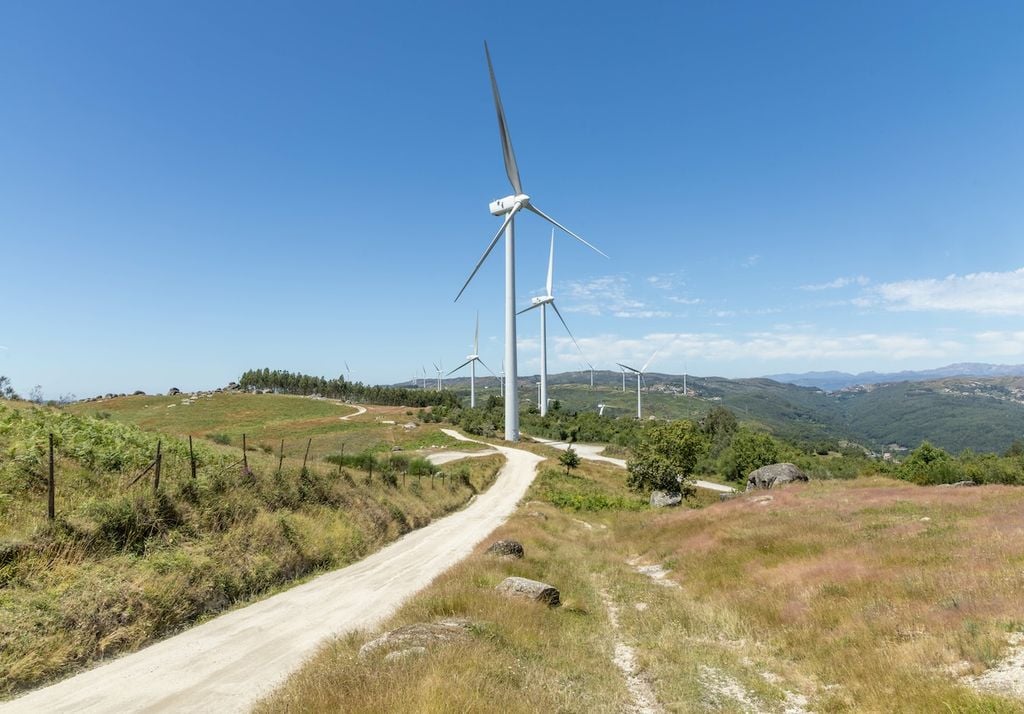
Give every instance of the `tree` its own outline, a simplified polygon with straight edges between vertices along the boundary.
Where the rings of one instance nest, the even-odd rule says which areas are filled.
[[[36,385],[29,391],[29,401],[38,404],[42,404],[43,400],[43,393],[41,385]]]
[[[15,400],[20,398],[14,390],[8,377],[0,375],[0,398],[10,400]]]
[[[905,461],[900,464],[897,470],[899,478],[922,484],[946,483],[959,480],[957,465],[951,455],[943,449],[925,441],[920,444]]]
[[[580,462],[580,458],[574,449],[570,445],[559,457],[559,461],[561,465],[565,466],[567,476],[571,470],[579,466]]]
[[[708,438],[691,420],[680,420],[671,422],[651,424],[642,431],[633,451],[634,455],[627,463],[629,473],[627,484],[632,490],[641,491],[663,490],[672,493],[690,494],[694,488],[687,482],[698,460],[708,450]]]
[[[734,435],[727,449],[723,451],[719,460],[719,469],[723,476],[729,479],[742,482],[753,471],[763,466],[779,462],[782,449],[779,443],[769,434],[754,432],[742,427]]]

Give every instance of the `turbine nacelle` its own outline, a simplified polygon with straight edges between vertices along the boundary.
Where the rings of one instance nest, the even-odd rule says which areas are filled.
[[[520,193],[495,200],[489,204],[489,209],[492,214],[496,216],[507,214],[514,208],[517,203],[521,204],[521,208],[527,207],[530,202],[530,197],[524,193]]]
[[[538,306],[544,304],[553,303],[554,297],[550,295],[545,296],[539,296],[531,298],[531,304],[534,306]]]

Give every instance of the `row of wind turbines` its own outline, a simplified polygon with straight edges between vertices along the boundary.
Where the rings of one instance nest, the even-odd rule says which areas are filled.
[[[517,315],[536,309],[540,310],[541,338],[539,409],[542,415],[547,413],[548,400],[547,369],[547,307],[551,307],[590,368],[593,380],[593,367],[587,359],[555,303],[553,292],[554,245],[555,233],[552,228],[545,295],[531,298],[531,306],[516,312],[515,273],[515,217],[524,209],[533,213],[607,259],[605,253],[539,209],[524,191],[488,47],[485,41],[484,47],[499,129],[506,174],[513,190],[512,194],[491,202],[488,207],[492,216],[504,216],[501,225],[455,298],[457,303],[503,235],[505,240],[505,338],[502,376],[499,380],[505,400],[505,441],[519,441],[519,396],[516,388],[518,373],[516,334]],[[476,406],[476,366],[478,362],[494,375],[479,357],[479,316],[477,316],[473,353],[458,367],[451,371],[449,375],[470,366],[470,406]],[[644,374],[657,352],[639,369],[619,363],[623,369],[637,374],[637,417],[641,418],[641,388]],[[434,365],[438,375],[438,389],[441,385],[442,367],[439,363]],[[623,376],[623,391],[625,391],[625,370]],[[504,390],[505,383],[513,386]],[[603,414],[604,405],[598,405]]]

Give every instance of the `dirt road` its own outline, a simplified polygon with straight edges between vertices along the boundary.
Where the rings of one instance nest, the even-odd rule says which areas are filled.
[[[575,443],[571,445],[581,458],[610,463],[625,469],[626,460],[605,456],[599,452],[604,450],[604,445],[594,445]],[[732,487],[703,480],[695,480],[691,482],[697,487],[718,492],[727,493],[735,491]],[[566,442],[562,442],[535,437],[531,437],[537,442],[563,450],[567,450],[570,444]]]
[[[244,712],[293,672],[327,639],[349,630],[374,627],[404,601],[465,556],[511,514],[528,487],[542,458],[522,450],[494,447],[508,459],[493,486],[464,509],[413,532],[362,561],[213,620],[141,650],[1,705],[0,712],[124,712],[157,711],[192,712]],[[445,430],[450,436],[469,441],[455,432]]]

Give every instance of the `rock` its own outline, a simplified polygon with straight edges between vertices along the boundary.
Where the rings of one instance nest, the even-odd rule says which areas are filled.
[[[404,659],[411,656],[417,656],[425,654],[427,651],[425,647],[421,646],[415,646],[407,649],[392,651],[384,656],[384,661],[394,661]]]
[[[735,492],[729,492],[727,493],[720,493],[719,498],[721,502],[722,502],[734,499],[738,497],[738,494]]]
[[[965,480],[947,484],[941,484],[942,487],[953,488],[969,487],[973,487],[978,485],[975,481],[971,480]]]
[[[651,507],[672,507],[680,505],[682,501],[682,497],[681,493],[673,493],[657,490],[651,492],[649,503]]]
[[[513,540],[499,540],[492,543],[487,549],[485,553],[505,558],[520,559],[524,557],[524,550],[522,544]]]
[[[779,485],[795,481],[808,481],[809,477],[792,463],[780,463],[762,467],[748,474],[746,491],[757,489],[769,489]]]
[[[168,392],[168,396],[175,396],[181,394],[181,390],[175,387],[172,387]]]
[[[467,638],[472,624],[467,618],[447,618],[436,621],[410,624],[385,633],[366,643],[359,649],[358,657],[364,658],[381,653],[385,653],[385,658],[391,660],[415,654],[424,654],[429,647],[452,642]]]
[[[560,594],[557,588],[545,583],[525,578],[512,576],[507,578],[496,586],[497,591],[507,596],[527,599],[546,604],[550,607],[558,607],[560,603]]]
[[[142,390],[137,390],[133,392],[133,396],[138,396],[147,394]]]
[[[402,447],[396,445],[391,448],[392,453],[393,452],[399,452],[404,451]]]
[[[535,518],[542,520],[547,520],[547,515],[541,512],[537,511],[528,511],[525,516]]]

